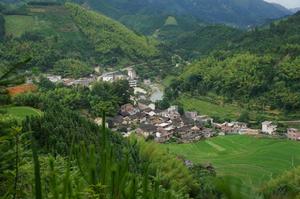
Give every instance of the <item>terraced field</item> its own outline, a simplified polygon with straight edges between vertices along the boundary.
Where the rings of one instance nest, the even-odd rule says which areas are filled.
[[[179,155],[181,155],[190,160],[197,163],[212,163],[216,169],[219,176],[229,176],[248,187],[257,187],[271,178],[282,173],[283,171],[288,170],[296,166],[300,165],[300,143],[295,141],[261,138],[257,138],[246,136],[226,136],[222,137],[218,137],[192,144],[172,144],[160,145],[166,148],[172,153]]]
[[[54,37],[54,35],[63,37],[65,40],[78,39],[84,39],[82,34],[74,23],[67,10],[62,6],[28,6],[27,15],[5,15],[5,29],[7,35],[11,35],[15,37],[19,37],[23,34],[27,32],[33,32],[38,33],[44,36]]]

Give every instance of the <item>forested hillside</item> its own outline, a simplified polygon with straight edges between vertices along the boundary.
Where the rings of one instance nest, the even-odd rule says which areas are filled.
[[[0,25],[4,25],[5,29],[6,40],[0,44],[0,58],[2,62],[8,62],[20,60],[24,57],[31,57],[32,59],[27,65],[44,71],[51,69],[59,61],[67,58],[85,62],[90,67],[99,64],[115,66],[114,65],[131,63],[143,61],[148,58],[154,56],[157,52],[156,48],[153,41],[143,36],[139,36],[134,33],[121,24],[100,14],[89,11],[76,5],[69,4],[65,6],[57,4],[30,3],[21,7],[15,6],[16,7],[8,6],[3,10],[5,23],[2,19],[0,14]]]
[[[209,54],[213,51],[224,49],[229,44],[243,33],[243,31],[239,29],[234,28],[223,25],[202,25],[194,26],[187,28],[180,24],[176,26],[166,26],[158,30],[155,34],[160,40],[162,40],[171,48],[177,53],[187,59],[198,59]]]
[[[223,23],[232,25],[245,27],[249,25],[253,25],[263,23],[268,19],[272,19],[281,17],[290,14],[290,11],[277,5],[270,4],[260,0],[249,0],[239,1],[231,0],[227,1],[223,0],[222,1],[214,0],[198,0],[194,1],[190,0],[156,0],[152,1],[148,0],[144,1],[140,0],[129,1],[119,0],[82,0],[76,2],[88,4],[91,7],[117,19],[122,19],[123,22],[135,21],[138,23],[143,24],[141,22],[146,20],[149,24],[153,23],[156,25],[155,21],[161,16],[166,16],[170,15],[194,17],[200,20],[212,23]]]
[[[112,20],[98,13],[92,12],[74,4],[66,4],[66,6],[70,11],[72,17],[76,24],[80,29],[93,43],[95,47],[96,52],[105,55],[103,56],[114,57],[117,59],[121,55],[125,56],[132,60],[145,57],[143,58],[149,57],[155,55],[156,51],[154,45],[154,41],[142,36],[138,36],[133,32],[129,30],[124,26],[119,23]]]
[[[211,92],[223,96],[228,100],[232,100],[241,102],[253,108],[264,110],[266,106],[271,106],[271,108],[279,108],[285,110],[294,111],[300,109],[300,72],[300,62],[299,58],[300,52],[300,39],[299,35],[300,29],[300,13],[283,20],[274,22],[267,28],[258,29],[245,33],[231,39],[221,48],[222,50],[216,51],[209,56],[194,63],[186,69],[179,79],[172,84],[169,91],[171,98],[173,93],[175,98],[183,92],[188,92],[194,95],[205,95]]]

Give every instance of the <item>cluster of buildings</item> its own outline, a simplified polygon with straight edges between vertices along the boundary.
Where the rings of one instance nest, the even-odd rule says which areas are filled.
[[[254,129],[248,128],[247,124],[242,122],[225,122],[221,124],[215,123],[213,124],[214,128],[218,130],[220,136],[221,135],[230,135],[234,134],[247,135],[257,135],[261,132],[257,129]]]
[[[260,134],[275,135],[277,130],[277,126],[271,122],[267,121],[262,123],[262,129],[252,129],[248,127],[246,123],[238,122],[232,122],[216,123],[208,116],[204,115],[200,115],[196,112],[186,112],[181,115],[178,110],[178,106],[172,106],[165,110],[158,110],[151,106],[137,102],[137,105],[126,104],[121,107],[117,116],[108,119],[108,126],[112,129],[121,133],[126,137],[133,133],[135,133],[148,139],[155,140],[156,142],[163,143],[167,142],[171,140],[180,143],[186,143],[198,141],[202,139],[209,138],[213,136],[221,136],[237,134],[242,135],[256,135]],[[300,130],[289,128],[287,134],[287,138],[300,141]]]
[[[118,131],[127,136],[134,132],[146,138],[151,138],[158,142],[166,142],[172,139],[182,143],[197,141],[203,138],[208,138],[217,135],[221,136],[224,135],[236,134],[245,135],[257,135],[261,133],[269,135],[276,135],[277,133],[278,126],[270,121],[263,122],[261,130],[248,128],[246,123],[236,122],[214,123],[213,119],[205,115],[200,115],[196,112],[185,112],[183,115],[179,114],[177,106],[172,106],[165,110],[156,110],[154,104],[146,105],[138,102],[137,105],[127,104],[122,106],[117,116],[109,119],[108,126],[111,128]],[[99,81],[112,82],[119,80],[128,80],[130,87],[132,87],[139,93],[137,101],[146,101],[147,97],[145,91],[137,86],[138,82],[138,77],[135,70],[130,67],[120,71],[109,72],[99,75],[92,74],[88,77],[78,78],[80,79],[64,78],[58,75],[46,75],[47,79],[54,83],[62,83],[67,86],[73,86],[80,85],[88,88],[93,82]],[[300,130],[293,128],[288,128],[286,134],[288,139],[300,141]],[[150,82],[144,82],[145,85],[152,83]]]
[[[76,86],[80,85],[85,87],[89,87],[93,82],[97,81],[97,78],[93,75],[92,75],[89,77],[85,77],[77,79],[71,78],[63,78],[62,76],[58,75],[45,75],[46,78],[53,83],[62,83],[66,86]]]
[[[118,71],[103,73],[102,75],[98,75],[92,74],[88,77],[83,77],[78,79],[70,78],[63,78],[62,76],[58,75],[50,75],[50,74],[45,76],[48,80],[54,83],[62,83],[66,86],[75,86],[80,85],[86,87],[90,86],[93,82],[99,81],[112,82],[119,80],[128,80],[130,86],[133,87],[137,87],[138,79],[136,72],[133,68],[126,68],[127,73],[123,71]]]
[[[272,122],[270,121],[266,121],[262,123],[262,128],[261,132],[270,135],[274,135],[278,132],[277,131],[278,126]],[[293,140],[300,141],[300,130],[299,130],[295,128],[288,128],[287,131],[286,135],[288,139]]]
[[[174,139],[180,142],[191,142],[210,137],[214,136],[214,131],[210,128],[205,127],[208,121],[207,117],[196,116],[196,118],[192,117],[189,111],[183,115],[179,114],[177,106],[172,106],[164,111],[154,109],[144,104],[139,103],[135,106],[131,104],[126,104],[121,107],[118,115],[108,120],[108,124],[111,129],[121,132],[124,136],[128,136],[132,133],[136,133],[146,138],[154,140],[161,143],[169,141],[170,139]]]

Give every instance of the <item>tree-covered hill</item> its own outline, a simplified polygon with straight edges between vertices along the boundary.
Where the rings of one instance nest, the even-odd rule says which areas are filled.
[[[105,16],[95,12],[89,11],[80,6],[73,4],[66,4],[66,6],[70,12],[73,19],[76,24],[80,29],[90,40],[94,44],[96,52],[104,55],[111,56],[122,55],[132,59],[154,56],[156,54],[156,50],[154,46],[153,41],[145,37],[136,35],[136,34],[128,29],[123,25]]]
[[[263,110],[267,107],[282,109],[286,111],[300,111],[300,62],[299,58],[300,54],[300,39],[299,35],[300,29],[300,12],[286,19],[274,22],[267,28],[258,29],[238,35],[230,40],[222,47],[214,51],[207,57],[195,62],[190,66],[188,66],[177,81],[173,82],[167,90],[171,98],[176,97],[185,92],[195,95],[205,95],[213,93],[223,97],[229,101],[237,101],[247,105],[249,107]]]
[[[205,56],[212,52],[217,50],[222,49],[228,45],[233,39],[240,36],[243,32],[242,30],[223,25],[204,25],[190,26],[190,28],[185,28],[182,24],[180,20],[178,26],[165,26],[160,29],[156,31],[155,36],[166,43],[171,48],[178,54],[188,59],[193,59]]]
[[[215,23],[223,23],[232,25],[245,27],[249,25],[262,24],[265,20],[282,17],[291,13],[288,9],[283,8],[278,5],[271,4],[261,0],[245,0],[241,1],[231,0],[145,0],[135,0],[131,1],[123,0],[76,0],[80,3],[86,3],[91,7],[117,19],[121,18],[124,16],[131,16],[130,21],[133,18],[138,21],[140,15],[145,16],[153,16],[151,17],[165,15],[172,15],[176,14],[182,16],[187,16],[194,17],[200,20]],[[141,20],[143,20],[142,16]]]
[[[299,33],[300,29],[300,11],[292,16],[279,20],[272,22],[268,27],[259,29],[259,28],[253,30],[241,35],[241,36],[234,38],[232,42],[233,46],[228,46],[228,49],[236,49],[237,51],[244,50],[248,50],[255,53],[265,53],[270,52],[278,54],[285,54],[284,50],[290,49],[291,53],[295,53],[299,55],[299,51],[295,50],[300,47],[296,45],[300,45],[300,37]]]
[[[29,3],[24,5],[15,4],[4,7],[3,14],[4,20],[0,17],[0,39],[3,26],[5,30],[5,40],[0,45],[0,58],[2,62],[9,62],[18,60],[25,56],[29,56],[33,58],[28,65],[43,69],[50,69],[60,60],[68,58],[76,59],[86,62],[89,66],[98,64],[109,65],[113,65],[140,62],[157,54],[155,44],[156,42],[143,36],[138,35],[121,24],[99,13],[93,12],[74,4],[40,3]]]

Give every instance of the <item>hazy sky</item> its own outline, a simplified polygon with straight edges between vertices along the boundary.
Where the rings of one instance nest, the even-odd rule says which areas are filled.
[[[293,8],[300,7],[300,0],[266,0],[264,1],[278,3],[288,8]]]

